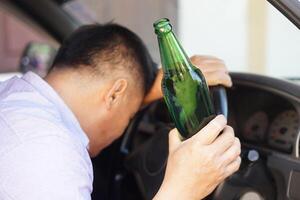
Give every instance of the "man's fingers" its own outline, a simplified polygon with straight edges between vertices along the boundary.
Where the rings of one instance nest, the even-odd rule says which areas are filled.
[[[206,80],[210,86],[217,85],[223,85],[227,87],[231,87],[232,86],[232,82],[225,64],[224,61],[218,58],[211,56],[202,56],[196,55],[191,57],[191,62],[202,71],[204,75]]]
[[[227,122],[226,118],[222,115],[219,115],[211,121],[202,129],[195,135],[193,137],[198,142],[202,144],[206,144],[206,145],[210,144],[216,139],[219,134],[225,127]]]
[[[212,62],[208,64],[206,64],[202,63],[198,65],[194,65],[198,68],[205,74],[210,72],[213,73],[211,72],[221,71],[225,73],[228,73],[228,70],[223,63],[216,62]]]
[[[223,60],[214,56],[206,55],[195,55],[190,58],[193,64],[194,63],[200,63],[206,61],[210,61],[210,60],[214,61],[223,62]]]
[[[238,171],[239,168],[241,163],[241,157],[239,157],[237,158],[226,167],[224,179],[231,175],[237,171]]]
[[[214,149],[216,150],[218,155],[220,155],[224,153],[229,148],[234,144],[235,140],[234,132],[232,128],[233,127],[228,126],[227,125],[221,134],[212,144],[212,149]]]
[[[219,84],[229,87],[233,86],[232,85],[232,81],[230,76],[228,76],[230,75],[221,71],[216,71],[218,72],[212,72],[204,74],[206,75],[206,79],[208,83],[208,85],[212,86],[215,85],[219,85]]]
[[[173,152],[181,143],[181,141],[179,133],[177,130],[178,129],[172,129],[169,134],[169,152]]]
[[[224,165],[225,166],[229,164],[238,158],[241,152],[241,147],[240,142],[238,138],[235,138],[234,141],[233,145],[228,149],[227,150],[221,157],[221,161]]]

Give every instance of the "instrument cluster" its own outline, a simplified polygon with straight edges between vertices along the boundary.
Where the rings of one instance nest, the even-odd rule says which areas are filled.
[[[295,149],[294,145],[296,144],[297,137],[300,133],[300,109],[295,102],[270,92],[247,87],[236,87],[229,91],[228,90],[229,110],[229,123],[235,130],[236,134],[244,143],[254,145],[258,147],[266,148],[285,153],[292,153]]]
[[[267,112],[261,110],[253,113],[246,121],[243,132],[243,137],[246,141],[258,143],[266,143],[270,147],[277,150],[285,152],[292,152],[294,143],[300,130],[300,119],[299,115],[296,110],[288,109],[289,110],[284,110],[278,113],[273,117],[269,116]]]

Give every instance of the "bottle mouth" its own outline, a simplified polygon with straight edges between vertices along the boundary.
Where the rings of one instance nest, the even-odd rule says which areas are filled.
[[[169,19],[165,18],[161,18],[163,19],[160,19],[154,22],[153,27],[154,25],[155,32],[156,34],[167,33],[171,31],[172,29],[172,27],[170,23]]]

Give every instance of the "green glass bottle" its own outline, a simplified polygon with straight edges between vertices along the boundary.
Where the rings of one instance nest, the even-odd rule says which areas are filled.
[[[215,117],[215,114],[208,87],[204,77],[200,70],[193,65],[180,44],[172,30],[172,27],[168,19],[164,18],[154,22],[154,28],[158,39],[161,61],[164,74],[162,82],[162,89],[165,101],[167,105],[170,114],[183,139],[189,138],[196,133]]]

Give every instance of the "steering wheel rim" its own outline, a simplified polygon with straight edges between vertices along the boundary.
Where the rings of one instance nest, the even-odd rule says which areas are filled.
[[[225,88],[222,86],[215,86],[210,88],[210,92],[212,97],[215,110],[215,112],[218,116],[218,114],[223,114],[227,119],[228,117],[228,103],[227,94]]]

